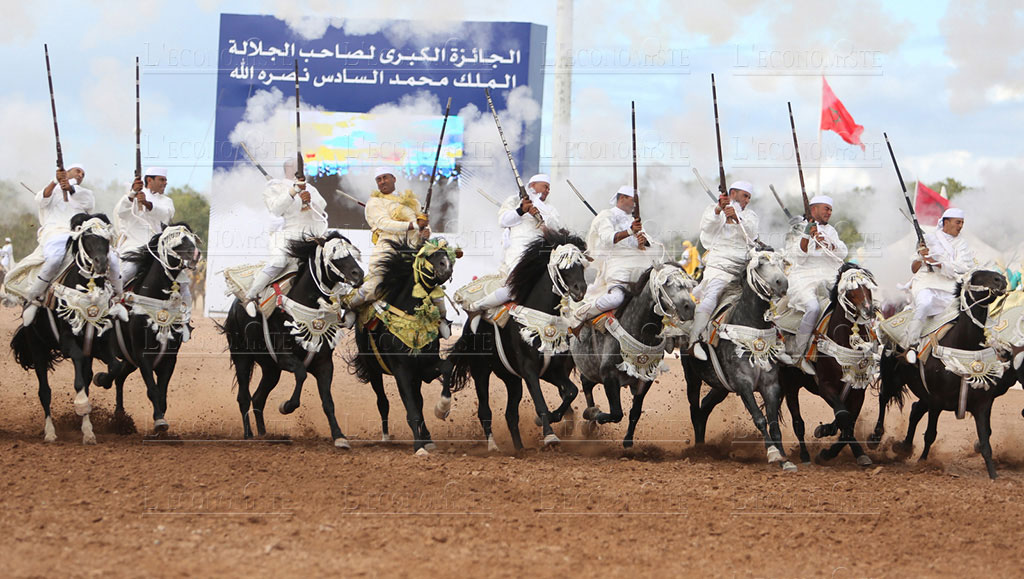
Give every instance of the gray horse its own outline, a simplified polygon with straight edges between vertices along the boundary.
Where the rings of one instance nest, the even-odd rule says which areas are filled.
[[[605,323],[605,332],[596,331],[591,323],[585,323],[570,347],[573,359],[581,375],[583,388],[588,406],[583,415],[586,420],[599,424],[621,421],[623,414],[620,398],[620,387],[630,385],[633,396],[627,431],[622,445],[627,448],[632,447],[635,429],[642,412],[643,401],[654,379],[662,369],[662,359],[672,340],[662,336],[666,317],[673,325],[692,319],[695,307],[691,292],[695,284],[676,264],[668,263],[652,267],[628,288],[626,300]],[[598,383],[603,384],[610,407],[610,413],[601,412],[594,403],[593,390]]]
[[[683,356],[682,361],[696,445],[704,443],[707,421],[712,410],[732,392],[739,395],[765,441],[769,464],[780,463],[785,471],[796,471],[796,466],[785,458],[778,418],[783,394],[779,381],[779,370],[775,358],[782,350],[782,344],[772,323],[765,320],[772,301],[784,296],[788,288],[782,256],[772,251],[751,250],[748,254],[748,263],[743,274],[725,289],[721,303],[729,308],[727,320],[723,323],[712,322],[719,340],[718,347],[710,346],[709,361],[701,361],[691,356]],[[712,388],[704,399],[700,399],[702,383],[706,383]],[[755,398],[755,391],[760,393],[764,403],[764,413]],[[713,319],[718,320],[721,315],[717,312]]]

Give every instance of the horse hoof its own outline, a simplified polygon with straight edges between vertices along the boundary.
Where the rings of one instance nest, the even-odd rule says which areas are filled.
[[[165,419],[161,418],[156,420],[154,424],[154,432],[160,433],[163,432],[167,432],[169,429],[169,423]]]
[[[624,439],[623,442],[623,446],[625,449],[629,449],[633,447],[634,445],[634,440],[630,439]]]
[[[585,438],[590,438],[594,437],[597,433],[599,429],[599,425],[596,421],[588,420],[584,421],[581,427],[581,432]]]
[[[500,449],[494,440],[493,435],[489,435],[487,439],[487,448],[488,452],[499,452]]]
[[[291,400],[287,400],[282,402],[279,406],[279,412],[286,415],[290,414],[296,410],[299,404],[292,405]]]
[[[782,472],[797,472],[799,468],[795,464],[789,461],[785,461],[782,465]]]
[[[831,435],[827,434],[826,425],[820,424],[814,429],[813,436],[816,438],[823,438]]]
[[[82,390],[75,397],[73,404],[76,414],[81,417],[88,415],[91,411],[91,403],[87,394]]]
[[[83,435],[83,445],[97,445],[97,440],[94,433],[88,432]]]
[[[778,448],[774,446],[768,448],[766,453],[767,457],[768,464],[772,464],[781,462],[785,462],[785,458]]]
[[[53,424],[52,419],[48,417],[45,422],[44,429],[44,441],[51,443],[57,441],[57,436]]]
[[[386,443],[391,441],[392,439],[390,434],[388,433],[383,433],[381,438],[381,442],[385,442]]]
[[[550,447],[559,445],[561,441],[556,435],[552,433],[545,436],[543,443],[545,447]]]
[[[585,420],[592,421],[596,420],[597,415],[601,412],[597,406],[586,408],[583,413],[583,417]]]
[[[872,466],[873,462],[870,457],[864,454],[857,457],[856,461],[858,465],[863,467]]]
[[[104,372],[99,372],[94,376],[93,381],[93,385],[107,389],[111,388],[113,382],[113,378],[111,374]]]
[[[981,453],[981,445],[980,441],[975,441],[973,448],[975,453]]]
[[[1015,370],[1019,370],[1021,366],[1022,362],[1024,362],[1024,352],[1020,352],[1013,357],[1013,366]]]
[[[339,449],[350,450],[351,446],[348,440],[344,438],[339,438],[334,440],[334,446]]]
[[[432,452],[436,451],[437,447],[435,443],[433,442],[427,442],[424,446],[423,448],[427,450],[428,452]]]
[[[425,457],[430,456],[430,452],[428,451],[424,448],[421,448],[415,452],[415,456],[420,457]]]
[[[906,456],[910,456],[913,452],[913,445],[908,445],[901,441],[893,444],[893,451],[899,455]]]
[[[435,416],[442,421],[448,418],[452,405],[452,399],[449,397],[441,397],[436,404],[434,410]]]
[[[544,426],[541,418],[539,415],[535,415],[534,418],[534,422],[536,426],[540,427]]]

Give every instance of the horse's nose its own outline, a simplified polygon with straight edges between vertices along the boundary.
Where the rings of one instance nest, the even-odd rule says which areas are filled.
[[[364,278],[364,273],[361,268],[357,266],[353,266],[348,273],[347,276],[352,282],[352,285],[357,286],[362,285]]]

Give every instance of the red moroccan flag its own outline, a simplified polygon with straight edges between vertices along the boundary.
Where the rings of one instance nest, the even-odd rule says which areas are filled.
[[[950,206],[950,201],[933,190],[918,182],[916,189],[915,211],[917,215],[919,222],[923,225],[935,226],[943,213]]]
[[[820,129],[834,131],[847,143],[859,145],[863,151],[865,147],[860,141],[860,136],[863,131],[863,126],[856,124],[853,118],[841,102],[834,94],[824,77],[822,77],[823,85],[822,108]]]

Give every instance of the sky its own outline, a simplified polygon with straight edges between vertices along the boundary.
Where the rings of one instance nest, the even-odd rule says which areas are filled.
[[[906,234],[907,224],[896,210],[903,202],[881,133],[889,134],[906,179],[933,182],[953,176],[975,190],[961,200],[990,244],[1017,245],[1024,237],[1006,216],[1024,208],[1013,193],[1024,174],[1024,159],[1019,132],[1024,116],[1024,10],[1012,1],[861,2],[724,0],[713,3],[576,1],[573,28],[574,75],[571,137],[578,155],[571,177],[591,199],[602,199],[630,177],[615,152],[629,139],[629,101],[636,100],[639,140],[653,154],[640,163],[656,201],[671,204],[676,188],[688,199],[703,199],[692,181],[692,167],[709,177],[718,175],[709,76],[716,73],[727,172],[732,177],[751,180],[760,194],[772,182],[795,207],[799,189],[786,104],[792,102],[808,187],[815,192],[821,61],[831,87],[864,130],[865,153],[827,132],[823,136],[822,190],[837,196],[836,214],[854,218],[862,231],[876,231],[890,239]],[[548,64],[555,59],[555,1],[481,2],[451,0],[441,12],[434,3],[267,0],[256,2],[204,0],[140,0],[129,5],[109,0],[51,3],[45,12],[24,3],[10,5],[0,27],[0,53],[9,79],[0,86],[0,176],[40,187],[53,171],[53,144],[42,45],[49,44],[65,162],[85,162],[93,179],[130,181],[134,163],[133,58],[141,58],[144,164],[170,166],[170,185],[187,185],[210,194],[219,13],[274,14],[301,30],[317,29],[317,20],[330,16],[336,25],[359,26],[363,19],[399,18],[423,21],[424,27],[456,27],[459,20],[522,21],[548,25]],[[541,139],[550,138],[554,84],[548,75],[541,111]],[[762,215],[779,211],[759,194],[756,207]],[[857,197],[854,187],[874,187],[875,196]]]

